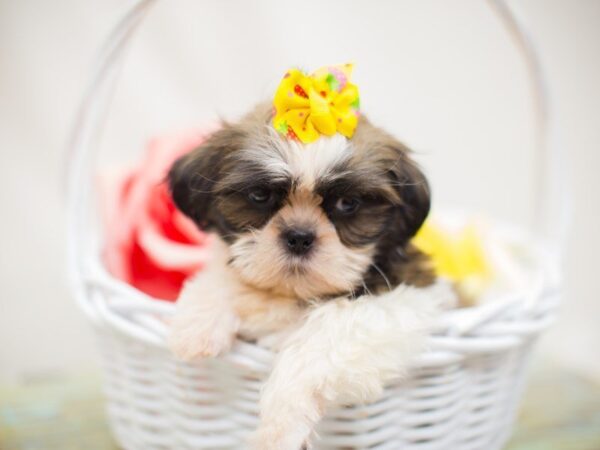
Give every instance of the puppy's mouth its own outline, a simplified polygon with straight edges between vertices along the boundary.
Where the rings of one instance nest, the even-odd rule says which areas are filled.
[[[307,254],[302,256],[287,255],[285,262],[285,268],[289,275],[297,276],[303,276],[308,275],[311,270],[311,256]]]

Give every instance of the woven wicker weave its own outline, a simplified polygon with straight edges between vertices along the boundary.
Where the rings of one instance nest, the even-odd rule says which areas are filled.
[[[375,403],[362,406],[344,407],[331,411],[319,426],[318,449],[420,449],[487,450],[500,449],[510,433],[524,382],[524,372],[531,347],[538,333],[552,321],[557,299],[557,289],[548,273],[540,271],[535,274],[531,290],[486,306],[446,314],[430,341],[430,350],[415,362],[410,378],[388,386],[383,397]],[[232,352],[221,358],[190,365],[175,361],[163,346],[166,329],[159,318],[169,316],[172,305],[147,305],[148,300],[105,275],[98,274],[85,282],[89,315],[95,324],[104,362],[110,421],[119,443],[126,449],[214,449],[218,448],[241,449],[248,435],[258,425],[258,402],[259,390],[269,371],[273,357],[272,352],[252,344],[237,342]]]
[[[165,318],[172,314],[173,305],[153,300],[109,275],[102,266],[97,240],[90,218],[93,207],[89,185],[97,134],[130,37],[155,0],[144,0],[137,3],[114,30],[100,56],[101,63],[83,104],[72,143],[70,206],[70,259],[77,299],[96,330],[106,372],[106,394],[111,425],[120,446],[133,450],[170,449],[243,449],[249,433],[257,427],[259,390],[269,371],[273,356],[267,349],[239,341],[228,355],[193,365],[176,362],[165,348]],[[537,336],[552,320],[557,301],[557,280],[550,263],[552,259],[518,232],[503,229],[497,232],[525,252],[531,284],[528,288],[488,305],[447,313],[439,323],[431,338],[429,350],[416,361],[409,379],[388,385],[381,400],[369,405],[340,407],[329,412],[318,428],[320,438],[317,442],[318,449],[489,450],[500,449],[509,437],[524,383],[524,372],[531,348]]]

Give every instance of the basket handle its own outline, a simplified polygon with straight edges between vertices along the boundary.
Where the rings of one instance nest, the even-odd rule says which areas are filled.
[[[68,248],[67,252],[69,273],[77,301],[88,314],[93,315],[86,299],[86,274],[88,270],[90,251],[90,233],[86,233],[89,210],[93,200],[92,187],[94,157],[98,150],[101,132],[126,51],[134,33],[157,0],[136,0],[134,4],[121,20],[115,25],[97,56],[97,63],[93,70],[93,75],[84,95],[76,115],[68,145],[68,183],[67,188],[68,200],[67,204],[68,214]]]
[[[93,198],[90,181],[93,177],[94,157],[98,150],[101,131],[126,52],[131,42],[134,33],[157,0],[136,0],[127,13],[113,29],[98,56],[98,62],[77,114],[68,147],[68,229],[69,241],[68,256],[70,273],[76,295],[85,310],[90,310],[85,304],[85,274],[90,255],[90,235],[86,226]],[[556,127],[552,121],[550,100],[538,51],[521,23],[503,0],[488,0],[493,9],[511,35],[525,62],[530,80],[535,108],[537,141],[536,152],[538,163],[536,174],[536,228],[558,259],[566,231],[567,199],[564,164],[561,149],[556,143]]]
[[[538,47],[533,39],[529,34],[525,25],[507,4],[505,0],[487,0],[513,40],[525,64],[531,88],[536,125],[535,174],[534,195],[535,209],[533,229],[539,232],[544,243],[557,263],[561,259],[567,235],[571,205],[570,182],[564,152],[559,144],[560,138],[555,120],[554,107],[550,93],[548,82]]]

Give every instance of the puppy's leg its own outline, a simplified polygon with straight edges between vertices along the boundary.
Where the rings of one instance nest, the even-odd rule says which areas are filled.
[[[240,321],[234,310],[231,299],[235,292],[236,278],[224,264],[219,264],[215,262],[201,272],[193,279],[186,283],[177,302],[176,312],[170,325],[169,347],[178,359],[190,361],[205,357],[212,357],[227,351],[233,343]]]
[[[260,405],[261,423],[251,443],[256,450],[298,450],[306,444],[313,428],[323,415],[325,408],[333,402],[360,403],[373,400],[380,395],[385,383],[400,376],[405,372],[412,357],[424,350],[428,331],[437,313],[447,304],[453,302],[454,295],[450,287],[437,284],[424,290],[401,285],[393,291],[377,297],[366,296],[355,300],[337,299],[317,307],[309,314],[305,323],[285,342],[263,391]]]

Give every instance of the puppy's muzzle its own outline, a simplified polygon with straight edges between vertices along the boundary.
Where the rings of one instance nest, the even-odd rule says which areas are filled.
[[[291,228],[293,229],[288,229],[282,232],[281,236],[283,244],[289,253],[299,256],[303,256],[309,253],[312,248],[315,241],[315,233],[309,230],[305,229]]]

